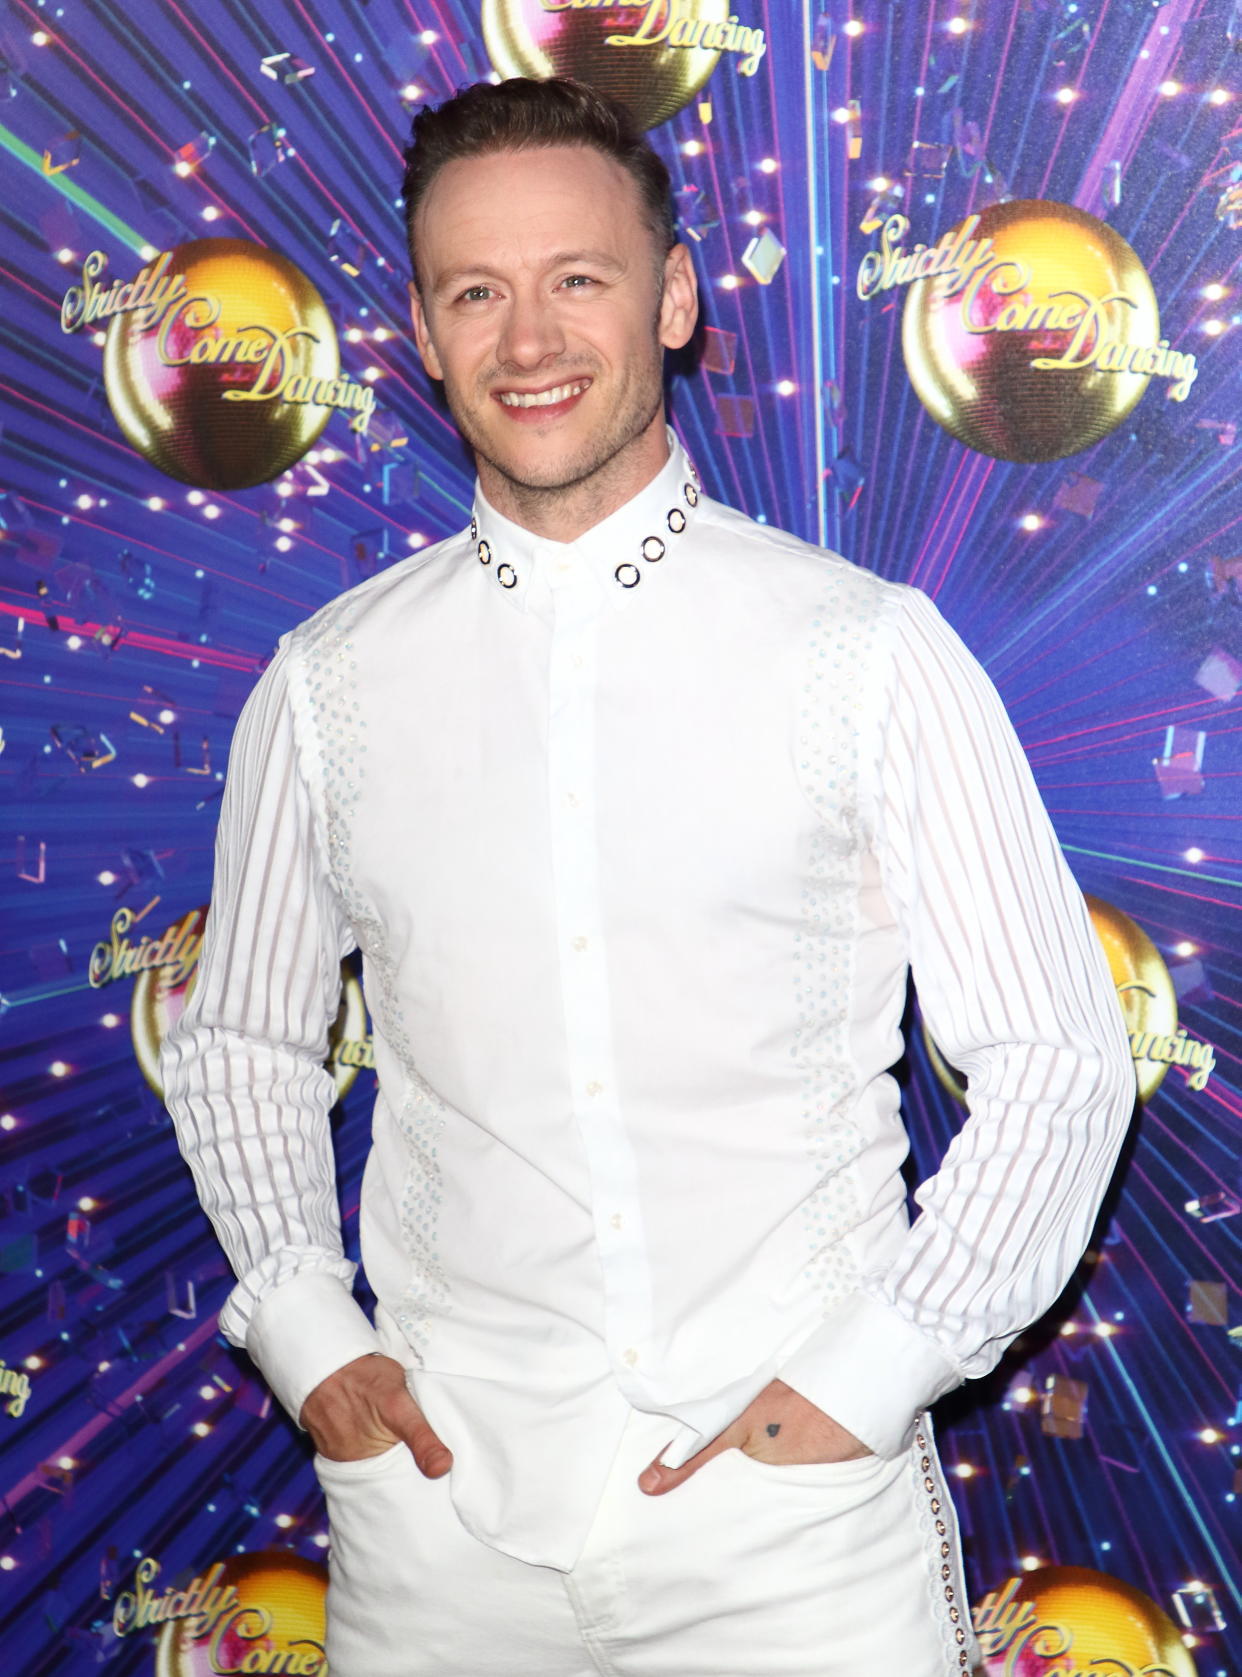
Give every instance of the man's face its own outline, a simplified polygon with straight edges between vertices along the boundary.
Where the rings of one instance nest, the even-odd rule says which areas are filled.
[[[490,467],[502,480],[526,490],[555,491],[579,484],[636,451],[649,453],[655,432],[663,449],[662,349],[687,342],[696,317],[693,270],[685,247],[679,246],[661,263],[633,179],[614,160],[587,146],[565,146],[505,152],[449,163],[436,175],[419,209],[416,227],[420,293],[412,293],[412,314],[418,346],[430,376],[443,379],[453,418],[478,458],[486,491]]]

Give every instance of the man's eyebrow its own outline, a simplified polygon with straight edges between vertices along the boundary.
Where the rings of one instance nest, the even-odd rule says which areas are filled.
[[[589,250],[577,250],[558,253],[548,262],[547,267],[557,267],[581,263],[620,271],[625,264],[614,254],[605,251]]]
[[[545,270],[581,264],[617,273],[623,272],[625,264],[611,253],[595,250],[569,250],[554,254],[543,263]],[[454,268],[436,279],[434,288],[437,294],[442,294],[468,281],[478,283],[495,276],[484,263]]]

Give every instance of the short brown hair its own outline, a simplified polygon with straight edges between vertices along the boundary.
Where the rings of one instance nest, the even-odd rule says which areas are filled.
[[[485,81],[466,86],[438,107],[424,107],[414,116],[402,188],[407,239],[416,287],[418,282],[414,229],[418,207],[439,170],[451,161],[505,151],[565,145],[589,146],[612,158],[628,172],[637,186],[645,220],[655,240],[661,264],[677,240],[668,169],[624,106],[588,84],[564,77],[540,80],[516,77],[495,84]]]

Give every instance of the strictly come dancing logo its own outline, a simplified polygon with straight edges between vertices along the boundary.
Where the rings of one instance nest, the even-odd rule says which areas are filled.
[[[723,55],[730,55],[740,76],[753,78],[768,48],[764,29],[745,21],[730,0],[483,0],[481,19],[484,41],[494,69],[503,77],[570,76],[594,86],[625,104],[641,127],[650,128],[664,122],[686,106],[705,86]]]
[[[976,1603],[971,1614],[986,1677],[1195,1677],[1196,1668],[1178,1625],[1156,1602],[1125,1581],[1087,1568],[1048,1566],[1011,1579]],[[1201,1584],[1179,1593],[1174,1602],[1184,1623],[1203,1611],[1207,1588]]]
[[[1179,1024],[1176,993],[1165,961],[1147,933],[1119,908],[1097,897],[1085,897],[1092,923],[1106,956],[1128,1034],[1140,1099],[1146,1103],[1161,1085],[1170,1067],[1181,1067],[1188,1089],[1201,1093],[1215,1068],[1216,1058],[1212,1044],[1195,1039]]]
[[[328,1669],[324,1647],[327,1568],[293,1553],[279,1551],[232,1555],[180,1581],[164,1581],[160,1562],[149,1555],[139,1559],[129,1586],[119,1591],[113,1600],[112,1627],[117,1638],[127,1639],[144,1632],[155,1634],[155,1677],[327,1677]]]
[[[10,1366],[0,1358],[0,1412],[13,1419],[20,1419],[24,1414],[30,1399],[32,1388],[30,1373],[25,1369]]]
[[[900,287],[908,288],[902,319],[903,356],[911,383],[930,416],[959,441],[984,455],[1029,464],[1079,453],[1116,429],[1143,395],[1152,378],[1165,379],[1170,398],[1184,402],[1197,378],[1197,360],[1162,337],[1156,295],[1143,265],[1130,245],[1109,225],[1073,206],[1050,200],[1013,200],[992,205],[958,223],[933,244],[909,243],[910,223],[904,215],[892,214],[882,224],[879,248],[865,254],[857,272],[856,292],[863,301]]]
[[[107,279],[107,256],[95,250],[83,262],[81,283],[66,290],[61,307],[61,330],[70,334],[89,327],[104,332],[104,386],[113,415],[129,443],[164,474],[203,489],[234,490],[269,481],[291,467],[312,447],[335,410],[346,414],[351,429],[364,434],[376,404],[373,387],[342,376],[337,335],[324,300],[310,280],[289,259],[261,245],[241,239],[213,238],[190,241],[155,256],[133,280]]]
[[[113,914],[108,937],[95,944],[88,961],[88,981],[97,990],[129,977],[134,980],[129,1016],[135,1056],[148,1084],[158,1097],[164,1095],[159,1074],[159,1055],[164,1036],[184,1011],[196,978],[208,908],[194,907],[160,929],[136,930],[158,905],[157,897],[140,910],[122,906]],[[335,1080],[338,1099],[345,1095],[362,1069],[374,1069],[373,1046],[361,984],[349,963],[342,964],[342,996],[337,1018],[330,1033],[327,1065]]]
[[[1160,1087],[1171,1067],[1181,1068],[1189,1090],[1202,1093],[1217,1063],[1213,1045],[1195,1038],[1178,1021],[1177,996],[1167,965],[1151,938],[1135,921],[1110,902],[1088,895],[1085,899],[1095,933],[1105,953],[1128,1036],[1140,1100],[1147,1103]],[[954,1098],[965,1102],[966,1084],[925,1030],[924,1037],[937,1078]]]

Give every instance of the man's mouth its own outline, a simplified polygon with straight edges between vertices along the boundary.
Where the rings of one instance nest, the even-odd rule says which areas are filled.
[[[496,392],[497,400],[504,406],[514,408],[550,407],[566,401],[583,393],[592,381],[585,379],[562,384],[538,392],[510,391]]]

